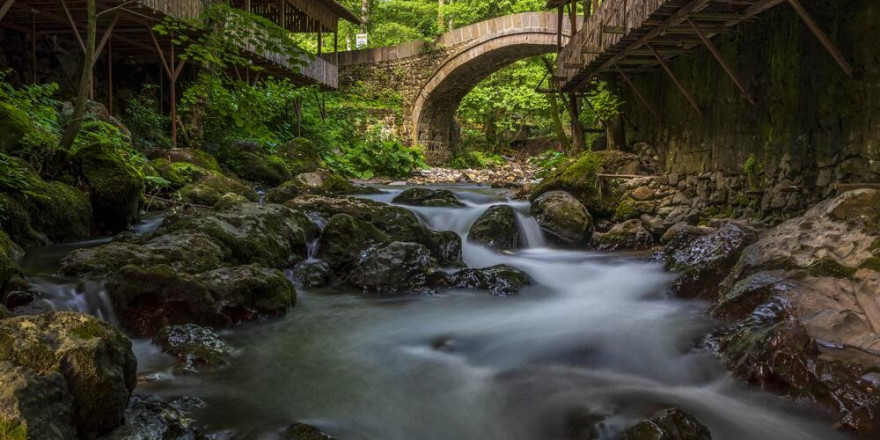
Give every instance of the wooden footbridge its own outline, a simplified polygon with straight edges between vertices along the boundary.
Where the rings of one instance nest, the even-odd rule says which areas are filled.
[[[755,104],[746,84],[711,41],[713,37],[726,32],[741,23],[749,21],[771,8],[784,3],[789,4],[802,19],[848,76],[853,77],[853,69],[832,41],[798,0],[603,0],[558,55],[556,82],[561,90],[572,93],[578,92],[589,86],[592,80],[603,74],[619,75],[632,88],[637,98],[648,107],[652,108],[630,81],[630,76],[659,68],[665,72],[696,111],[701,113],[695,99],[676,77],[668,65],[668,60],[700,46],[706,47],[748,101]],[[561,18],[567,5],[570,11],[577,11],[577,0],[549,0],[548,7],[556,7]],[[585,4],[586,11],[591,9]]]

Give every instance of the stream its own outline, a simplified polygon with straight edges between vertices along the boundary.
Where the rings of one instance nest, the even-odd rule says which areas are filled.
[[[230,432],[229,439],[265,439],[295,421],[310,423],[342,440],[564,440],[571,421],[588,412],[603,420],[596,439],[612,439],[625,428],[655,411],[675,404],[709,427],[715,440],[810,440],[847,438],[831,430],[826,416],[736,383],[712,355],[700,348],[702,338],[718,324],[707,318],[705,303],[671,298],[666,291],[675,278],[647,255],[549,249],[536,222],[528,214],[528,202],[508,201],[499,190],[470,187],[453,187],[465,208],[410,208],[432,229],[457,231],[464,239],[463,258],[470,268],[507,264],[528,272],[537,283],[513,298],[494,297],[484,292],[453,290],[430,296],[384,298],[364,296],[349,289],[298,289],[298,305],[284,318],[265,323],[245,325],[220,333],[238,351],[229,369],[199,376],[173,376],[168,359],[148,341],[134,341],[140,372],[159,379],[141,384],[138,392],[202,398],[208,405],[194,416],[210,432]],[[78,246],[97,245],[95,241],[32,250],[23,264],[49,307],[88,311],[111,321],[115,319],[100,283],[56,278],[50,275],[60,256]],[[526,248],[501,254],[465,241],[470,224],[490,205],[506,202],[518,211]],[[368,198],[388,202],[405,188],[398,187]],[[159,225],[151,222],[138,231],[144,233]]]

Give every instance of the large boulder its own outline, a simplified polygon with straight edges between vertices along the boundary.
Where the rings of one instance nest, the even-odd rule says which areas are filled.
[[[671,240],[664,248],[666,268],[681,275],[673,286],[673,291],[682,297],[695,298],[716,299],[719,293],[718,286],[725,278],[743,250],[757,239],[756,233],[748,227],[732,223],[727,223],[713,232],[702,235],[685,244],[677,240]]]
[[[20,152],[20,143],[25,136],[35,132],[36,128],[29,115],[22,109],[20,109],[7,102],[0,102],[0,153],[15,154]]]
[[[438,231],[432,233],[429,248],[433,257],[437,259],[438,264],[445,266],[459,266],[463,265],[462,259],[462,242],[461,238],[456,232],[450,231]]]
[[[531,207],[531,214],[545,233],[555,241],[565,245],[580,246],[587,244],[591,237],[593,228],[592,217],[586,208],[573,196],[563,191],[551,191],[543,194],[534,200]]]
[[[243,151],[239,151],[233,158],[226,160],[225,164],[239,177],[246,180],[260,183],[272,186],[277,186],[288,180],[292,177],[290,172],[287,168],[285,161],[279,157],[259,152]]]
[[[221,170],[217,160],[209,153],[198,149],[178,148],[172,148],[174,149],[155,150],[150,154],[149,158],[154,161],[159,160],[165,160],[173,164],[180,164],[191,165],[209,171],[220,172]]]
[[[192,323],[203,326],[222,327],[241,322],[253,320],[263,316],[281,316],[296,303],[296,290],[292,283],[278,270],[253,265],[221,268],[195,275],[179,273],[167,266],[146,267],[128,266],[113,274],[107,279],[107,290],[119,318],[127,329],[140,336],[152,336],[166,326]]]
[[[185,178],[185,185],[177,193],[183,202],[196,205],[209,206],[215,206],[226,194],[235,194],[241,196],[250,201],[257,202],[260,198],[256,191],[249,185],[239,180],[224,175],[217,172],[207,172],[204,174]]]
[[[412,293],[423,289],[427,282],[427,277],[432,271],[430,251],[424,246],[416,243],[393,242],[387,245],[367,253],[352,271],[348,279],[349,284],[360,288],[369,293],[388,294],[403,294]]]
[[[877,305],[877,294],[880,290],[880,213],[880,191],[861,190],[846,193],[816,205],[800,217],[793,218],[762,234],[758,240],[744,249],[724,280],[718,286],[719,293],[712,312],[736,322],[716,335],[714,343],[722,359],[738,378],[773,390],[801,401],[813,401],[837,413],[839,429],[871,438],[880,435],[880,400],[873,377],[880,360],[880,309]]]
[[[169,231],[199,231],[209,236],[224,249],[227,261],[239,264],[257,263],[268,267],[281,268],[291,267],[299,261],[306,257],[308,245],[318,234],[318,228],[310,219],[303,214],[280,205],[263,205],[256,203],[235,204],[226,210],[200,211],[193,214],[167,220]]]
[[[438,284],[443,287],[449,287],[478,290],[486,290],[495,296],[508,296],[516,294],[523,288],[533,284],[532,278],[523,271],[506,265],[499,265],[490,267],[475,269],[463,269],[449,276],[443,277]]]
[[[105,322],[89,316],[70,312],[52,312],[41,315],[16,317],[0,320],[0,400],[0,432],[12,440],[38,438],[72,440],[89,437],[109,431],[123,424],[124,412],[136,383],[136,360],[131,349],[131,343],[121,332]]]
[[[92,142],[76,150],[72,158],[79,170],[89,190],[95,221],[101,229],[111,232],[118,232],[126,230],[140,219],[140,210],[145,188],[145,179],[124,148],[109,142]]]
[[[535,188],[531,196],[533,200],[547,192],[560,190],[571,194],[585,205],[592,214],[604,218],[609,218],[613,216],[619,203],[619,195],[611,180],[604,182],[597,175],[601,173],[612,174],[634,174],[638,172],[639,162],[638,155],[611,150],[595,151],[584,152],[579,158],[567,164],[560,166],[546,177]],[[607,187],[602,183],[610,183]]]
[[[147,237],[130,242],[118,241],[99,247],[78,249],[62,259],[61,273],[65,275],[86,278],[108,275],[130,265],[145,267],[160,265],[167,265],[177,271],[195,273],[206,271],[220,266],[226,257],[226,252],[222,244],[215,242],[210,236],[197,232],[179,231],[152,237]]]
[[[337,174],[325,170],[298,174],[292,179],[268,191],[266,195],[267,201],[274,203],[284,203],[301,195],[307,194],[331,196],[336,195],[371,194],[379,191],[374,188],[354,185],[347,179]]]
[[[99,440],[193,440],[207,438],[203,436],[198,427],[192,413],[205,407],[206,403],[200,399],[189,397],[181,397],[170,401],[155,395],[141,395],[137,394],[132,396],[129,406],[126,410],[125,415],[126,423],[106,436],[102,436]]]
[[[289,276],[298,287],[322,287],[328,285],[331,281],[332,275],[332,271],[330,267],[326,262],[319,260],[307,260],[296,265],[290,272]]]
[[[296,423],[287,428],[281,435],[279,440],[336,440],[335,438],[310,425],[302,423]]]
[[[507,250],[519,248],[522,240],[516,213],[513,208],[508,205],[493,205],[479,216],[471,227],[468,236],[468,240],[479,243],[496,250]]]
[[[592,244],[596,249],[609,251],[624,250],[643,250],[650,249],[654,244],[654,237],[644,226],[638,218],[620,223],[614,225],[609,231],[602,233],[594,233],[592,237]]]
[[[413,206],[444,207],[459,207],[464,206],[451,191],[443,189],[415,188],[410,188],[395,197],[392,201],[394,203]]]
[[[304,138],[296,138],[285,143],[278,147],[277,153],[285,162],[292,175],[297,175],[302,173],[313,172],[323,168],[325,164],[320,154],[320,149],[313,143],[309,140]]]
[[[323,230],[319,242],[318,257],[327,263],[336,272],[343,273],[353,268],[361,259],[364,252],[373,247],[388,240],[388,236],[370,223],[346,214],[339,214],[332,217]]]
[[[659,411],[651,417],[625,430],[620,436],[619,440],[711,440],[711,434],[708,428],[702,424],[692,416],[676,408]]]

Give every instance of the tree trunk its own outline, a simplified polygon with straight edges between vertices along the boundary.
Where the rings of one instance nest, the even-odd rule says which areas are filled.
[[[587,148],[586,143],[586,139],[584,129],[579,119],[579,115],[580,111],[577,96],[574,94],[569,94],[566,107],[571,117],[572,143],[573,141],[572,150],[575,153],[583,151]],[[561,91],[560,93],[561,94],[565,103],[565,96]]]
[[[87,34],[84,58],[78,93],[75,104],[73,113],[68,123],[60,143],[61,150],[69,150],[72,146],[80,130],[83,118],[88,101],[93,73],[94,57],[96,34],[96,13],[95,0],[87,0]]]
[[[446,25],[444,15],[444,0],[438,0],[438,30],[439,32],[443,32]]]
[[[370,10],[370,0],[362,0],[361,15],[361,24],[360,29],[361,33],[366,33]]]
[[[605,122],[606,129],[607,149],[612,150],[624,150],[626,146],[625,128],[622,113],[618,113],[617,116]],[[608,75],[606,79],[610,92],[616,96],[619,96],[616,81],[616,76],[612,75]]]
[[[558,140],[564,151],[568,151],[570,148],[569,142],[564,130],[560,115],[560,109],[558,104],[556,95],[547,93],[546,96],[550,107],[551,117],[555,132]]]

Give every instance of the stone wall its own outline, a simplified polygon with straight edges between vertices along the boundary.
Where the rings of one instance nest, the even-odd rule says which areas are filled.
[[[672,70],[698,102],[705,116],[698,116],[668,77],[659,70],[633,78],[635,85],[662,116],[659,124],[623,82],[618,82],[628,122],[627,135],[631,144],[644,141],[656,146],[664,175],[690,175],[684,182],[665,176],[652,183],[660,193],[680,191],[690,198],[701,193],[713,194],[720,207],[752,210],[764,216],[787,215],[833,193],[835,183],[880,183],[880,48],[879,44],[880,3],[875,0],[803,0],[804,5],[858,72],[855,80],[848,78],[788,4],[783,3],[751,23],[747,23],[714,40],[720,51],[743,79],[757,102],[756,107],[748,103],[712,56],[703,47],[671,60]]]

